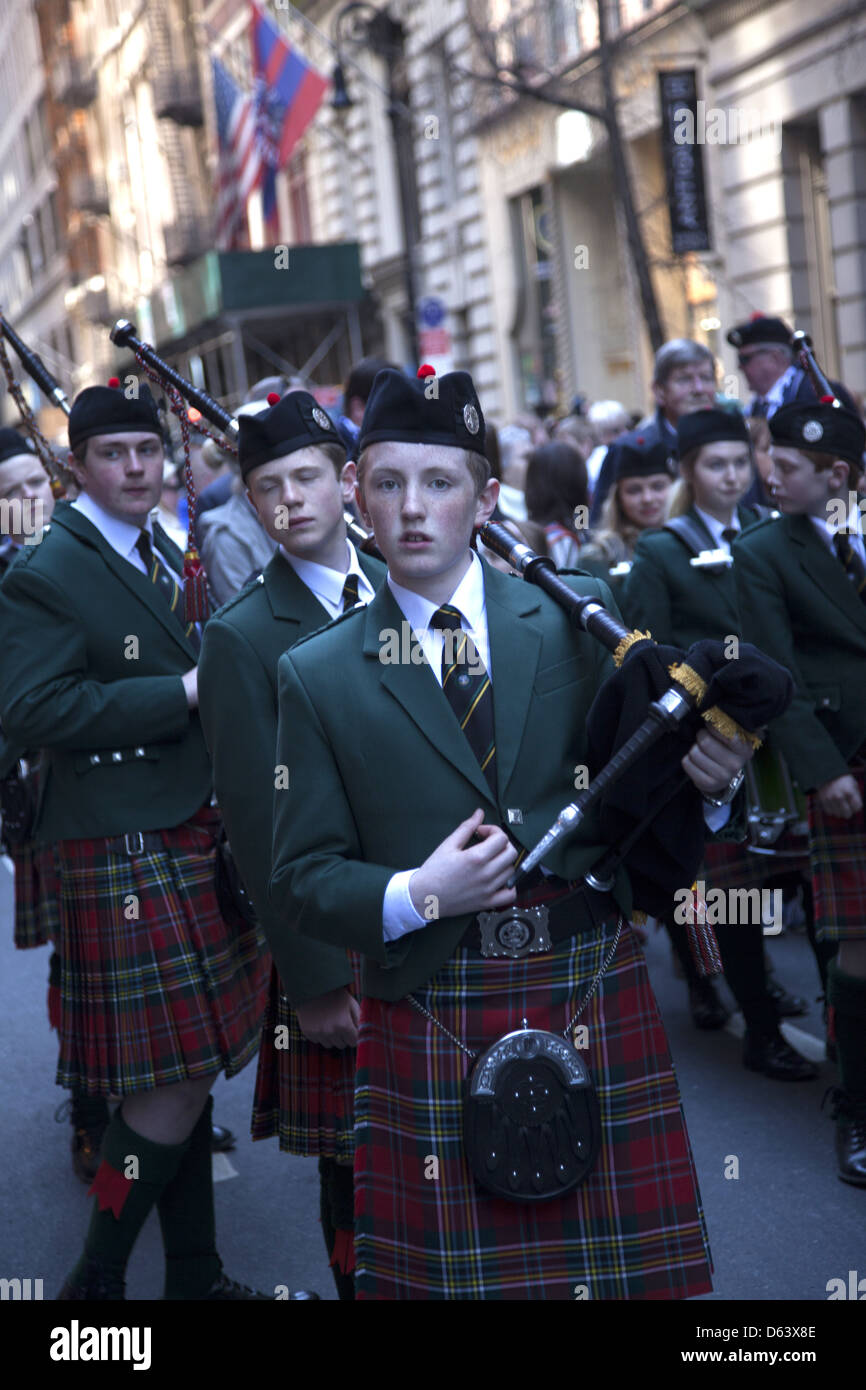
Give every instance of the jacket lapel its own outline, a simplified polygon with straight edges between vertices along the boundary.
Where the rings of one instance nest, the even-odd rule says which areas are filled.
[[[161,593],[142,572],[122,557],[110,546],[96,526],[76,508],[70,506],[63,509],[62,514],[55,513],[51,524],[62,526],[99,553],[109,569],[131,594],[146,606],[153,616],[190,659],[191,665],[196,665],[197,653],[185,634],[181,621],[170,609]]]
[[[360,568],[374,589],[378,590],[384,580],[385,568],[381,562],[367,555],[356,547]]]
[[[363,651],[366,657],[380,663],[380,679],[383,686],[402,707],[434,750],[452,764],[472,784],[487,803],[492,803],[490,789],[483,773],[425,657],[412,641],[408,623],[387,585],[383,583],[374,599],[367,607],[364,617],[365,626]],[[410,654],[415,647],[418,660],[412,662]],[[381,659],[389,654],[393,654],[397,660]],[[494,689],[494,711],[496,707],[496,694]]]
[[[525,620],[528,615],[540,612],[541,602],[538,592],[526,581],[510,577],[483,562],[486,606],[491,655],[497,771],[500,796],[504,795],[515,766],[529,709],[542,642],[541,634],[536,627]]]
[[[695,508],[693,507],[688,511],[688,516],[693,522],[705,538],[707,549],[715,549],[715,540]]]
[[[797,547],[801,566],[813,582],[818,585],[831,601],[834,608],[850,618],[862,633],[866,628],[866,606],[856,592],[838,559],[824,544],[807,516],[795,516],[790,518],[790,537]]]
[[[331,616],[278,550],[264,568],[262,576],[266,593],[274,618],[298,625],[302,633],[312,632],[330,622]],[[286,643],[291,646],[295,638]]]

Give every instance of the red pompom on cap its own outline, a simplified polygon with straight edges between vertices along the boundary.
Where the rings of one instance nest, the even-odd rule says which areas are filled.
[[[267,399],[268,406],[273,406],[280,402],[281,397],[278,392],[268,392]]]
[[[834,405],[836,398],[832,395],[825,395],[820,397],[820,403],[823,404]]]
[[[434,367],[427,363],[423,363],[418,369],[416,374],[418,379],[423,379],[430,376],[435,376],[436,372]]]
[[[120,380],[117,376],[113,376],[108,379],[107,384],[109,388],[116,389],[120,388]]]
[[[763,319],[765,316],[761,311],[755,311],[750,316],[750,321],[753,322]]]

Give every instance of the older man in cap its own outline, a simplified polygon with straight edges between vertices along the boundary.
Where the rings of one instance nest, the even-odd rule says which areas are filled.
[[[756,313],[748,320],[737,325],[726,334],[728,343],[737,348],[737,362],[753,394],[745,408],[746,415],[770,419],[782,405],[816,400],[817,396],[810,377],[796,362],[792,342],[792,331],[781,318]],[[853,399],[841,383],[833,382],[837,396],[847,409],[857,412]]]

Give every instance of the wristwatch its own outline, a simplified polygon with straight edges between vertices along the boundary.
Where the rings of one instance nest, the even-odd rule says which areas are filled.
[[[704,802],[710,806],[717,808],[729,805],[737,793],[744,780],[744,769],[741,767],[720,796],[713,796],[706,793],[702,793]]]

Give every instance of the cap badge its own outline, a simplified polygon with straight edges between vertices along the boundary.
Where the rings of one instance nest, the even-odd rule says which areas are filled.
[[[818,420],[809,420],[804,423],[802,430],[803,439],[809,442],[817,442],[823,437],[824,433],[823,425]]]
[[[730,334],[730,341],[732,345],[738,347],[742,345],[742,333],[738,330],[733,330]]]
[[[463,416],[465,425],[467,430],[470,434],[475,435],[479,432],[480,426],[480,422],[478,412],[474,406],[467,403],[463,409]]]
[[[312,417],[315,422],[321,429],[331,431],[333,427],[331,420],[325,412],[320,407],[316,406],[312,410]]]

